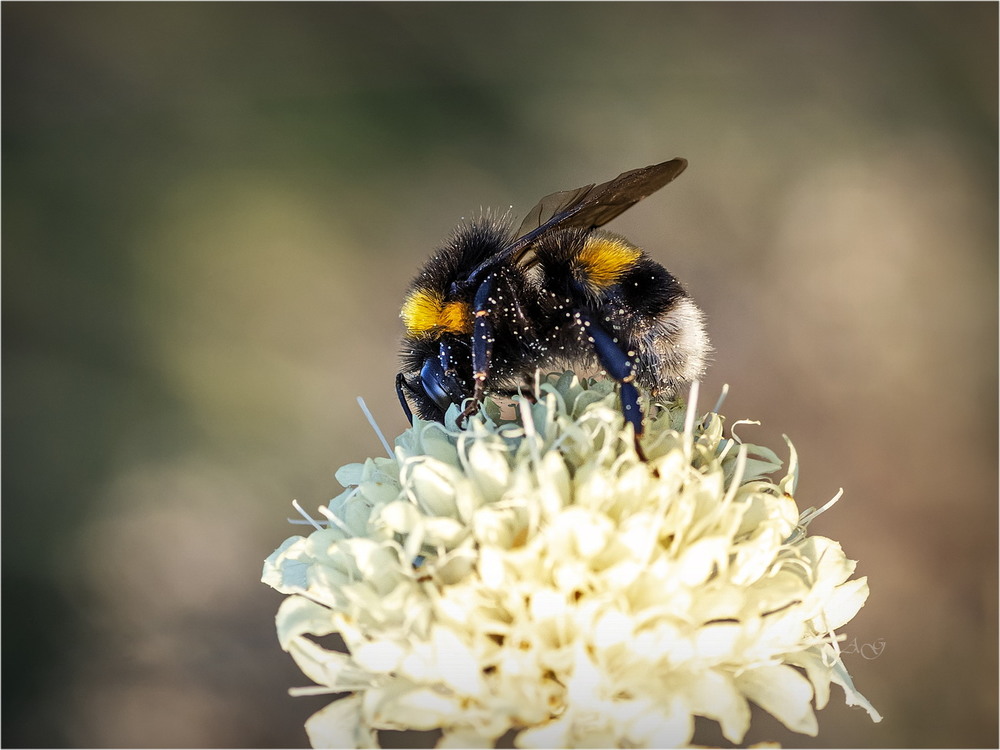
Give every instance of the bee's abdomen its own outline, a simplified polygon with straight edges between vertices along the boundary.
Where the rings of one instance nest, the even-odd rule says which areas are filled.
[[[645,358],[647,384],[651,387],[657,387],[671,391],[679,384],[699,379],[704,374],[711,351],[710,343],[705,328],[705,316],[689,296],[684,295],[673,300],[669,307],[658,315],[640,343],[640,349]]]
[[[627,302],[630,309],[645,317],[654,318],[666,311],[679,299],[686,297],[683,287],[667,270],[644,254],[621,275],[618,285],[621,295]]]
[[[618,284],[643,256],[642,251],[622,238],[602,232],[594,232],[587,236],[572,265],[574,275],[580,283],[585,285],[596,293]]]

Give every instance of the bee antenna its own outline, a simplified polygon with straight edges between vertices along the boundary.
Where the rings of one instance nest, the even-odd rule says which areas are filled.
[[[394,454],[385,437],[380,429],[362,397],[358,396],[357,401],[367,419],[387,453],[389,458],[393,458]]]

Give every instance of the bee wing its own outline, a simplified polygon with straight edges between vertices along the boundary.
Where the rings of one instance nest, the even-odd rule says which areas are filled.
[[[545,233],[556,230],[575,227],[588,229],[602,226],[630,208],[634,204],[665,186],[683,172],[688,162],[681,157],[669,161],[625,172],[608,182],[555,193],[545,197],[528,213],[521,225],[511,249],[514,253],[529,246]]]
[[[580,206],[587,196],[595,190],[594,183],[572,190],[557,192],[544,197],[531,210],[524,218],[516,235],[519,239],[538,229],[542,228],[546,223],[576,206]]]
[[[669,161],[625,172],[605,183],[584,186],[573,190],[557,192],[545,197],[530,211],[520,227],[515,240],[508,246],[485,260],[470,272],[464,283],[468,285],[475,285],[486,270],[504,262],[518,262],[542,236],[551,231],[569,228],[595,228],[604,225],[644,198],[659,190],[683,172],[688,162],[681,157]]]

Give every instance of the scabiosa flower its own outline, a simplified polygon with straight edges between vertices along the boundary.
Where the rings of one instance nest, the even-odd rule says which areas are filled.
[[[815,511],[800,514],[794,499],[798,464],[793,447],[784,477],[771,480],[782,464],[773,451],[723,436],[723,418],[712,412],[700,419],[682,403],[653,403],[643,444],[648,461],[640,460],[611,383],[564,375],[547,377],[532,400],[515,398],[518,420],[503,420],[494,401],[462,431],[451,424],[418,421],[397,439],[393,456],[343,466],[336,475],[346,490],[321,510],[326,521],[307,537],[292,536],[265,562],[263,581],[288,596],[276,615],[279,642],[316,686],[298,692],[348,693],[307,720],[308,738],[315,747],[377,746],[377,730],[442,730],[439,747],[488,747],[513,730],[517,747],[664,747],[690,744],[696,715],[717,721],[725,738],[739,744],[749,728],[751,701],[798,733],[817,734],[815,710],[827,704],[832,682],[877,722],[882,717],[855,688],[840,658],[835,630],[853,618],[868,597],[867,578],[851,579],[855,566],[835,541],[806,533]],[[316,639],[337,633],[347,651],[328,649]]]

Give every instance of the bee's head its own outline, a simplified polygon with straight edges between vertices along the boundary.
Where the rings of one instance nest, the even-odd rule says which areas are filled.
[[[473,385],[468,377],[470,367],[468,362],[455,362],[446,370],[439,355],[435,354],[414,362],[410,365],[420,369],[411,369],[397,377],[397,392],[405,413],[412,422],[411,411],[423,420],[444,422],[448,409],[454,404],[460,406],[473,392]]]
[[[443,421],[445,413],[452,404],[461,405],[464,399],[470,395],[468,389],[461,381],[456,370],[443,370],[439,357],[426,359],[419,375],[419,387],[436,410],[434,417],[437,421]]]

